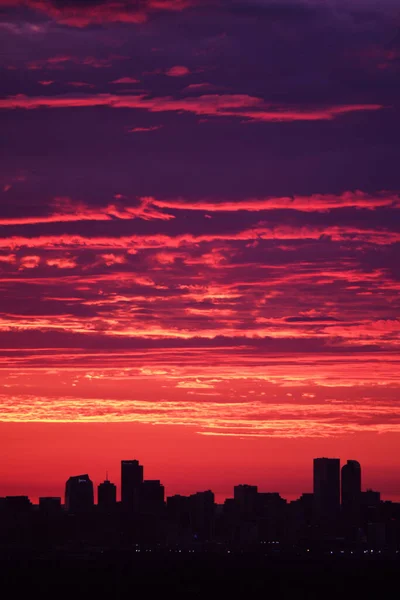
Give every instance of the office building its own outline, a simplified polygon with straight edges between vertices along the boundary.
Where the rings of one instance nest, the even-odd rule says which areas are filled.
[[[361,468],[360,463],[354,460],[348,460],[346,464],[342,467],[341,474],[341,486],[342,514],[347,524],[351,524],[355,526],[359,524],[361,504]]]
[[[28,496],[6,496],[5,498],[4,507],[7,512],[12,513],[16,513],[16,514],[29,512],[32,508],[32,504]]]
[[[164,496],[165,494],[164,487],[159,480],[144,480],[139,489],[140,509],[141,514],[160,515],[164,508]]]
[[[235,505],[239,514],[249,516],[254,515],[256,508],[256,504],[257,500],[258,490],[257,486],[249,485],[245,484],[241,484],[234,487],[234,497]]]
[[[192,531],[196,538],[204,540],[209,540],[213,537],[215,513],[215,498],[213,492],[209,490],[202,492],[198,492],[189,496],[190,515],[190,519]]]
[[[90,511],[94,504],[94,499],[93,484],[88,475],[84,473],[84,475],[73,476],[68,479],[66,483],[65,494],[65,506],[68,512],[74,513]]]
[[[138,501],[138,490],[143,482],[143,466],[136,460],[121,460],[121,499],[122,505],[130,510],[132,510],[137,507]]]
[[[115,508],[117,499],[117,492],[116,485],[112,483],[107,479],[98,485],[98,506],[103,509],[111,510],[111,509]]]
[[[58,515],[61,511],[61,497],[39,497],[39,510],[42,514],[49,515]]]
[[[314,513],[315,519],[318,524],[334,525],[339,516],[340,510],[340,459],[334,458],[316,458],[313,462],[313,489]]]

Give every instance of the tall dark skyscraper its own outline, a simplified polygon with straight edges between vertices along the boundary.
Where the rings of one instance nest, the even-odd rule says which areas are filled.
[[[165,494],[164,487],[159,480],[144,480],[141,486],[139,495],[140,499],[140,510],[142,514],[150,514],[157,515],[162,513],[164,506],[164,498]]]
[[[359,462],[354,460],[348,460],[346,464],[342,467],[341,474],[341,489],[342,509],[343,515],[347,523],[357,525],[360,519],[361,501],[361,467]]]
[[[136,460],[121,460],[121,499],[123,506],[130,509],[134,508],[138,501],[138,490],[143,482],[143,466]]]
[[[317,523],[329,525],[334,523],[339,516],[340,508],[340,459],[334,458],[316,458],[313,462],[313,477],[314,499],[314,506],[315,516]]]
[[[258,494],[258,490],[257,486],[242,484],[234,487],[234,497],[235,503],[237,507],[241,514],[251,515],[255,511]]]
[[[39,508],[40,512],[49,515],[58,514],[61,510],[61,497],[39,497]]]
[[[84,512],[91,509],[94,504],[94,499],[93,484],[88,475],[84,473],[84,475],[73,476],[68,479],[66,483],[65,494],[65,507],[70,512]]]
[[[111,509],[115,507],[116,503],[116,495],[117,493],[116,486],[107,479],[103,483],[99,484],[98,489],[98,506],[105,509]]]
[[[198,492],[189,496],[190,511],[191,525],[193,530],[200,539],[211,539],[213,533],[215,510],[215,498],[213,492],[210,490],[202,492]]]

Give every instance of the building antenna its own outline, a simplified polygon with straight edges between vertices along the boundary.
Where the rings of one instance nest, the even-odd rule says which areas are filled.
[[[106,481],[108,481],[108,472],[106,469]]]

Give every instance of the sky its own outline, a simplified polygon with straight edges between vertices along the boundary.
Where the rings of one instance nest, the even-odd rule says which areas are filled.
[[[361,461],[364,486],[380,490],[384,498],[400,500],[400,301],[400,142],[400,8],[395,0],[0,0],[0,436],[1,442],[0,495],[62,495],[68,476],[88,472],[96,485],[108,476],[119,485],[119,460],[137,458],[145,467],[145,477],[161,479],[168,495],[212,488],[220,502],[240,483],[258,484],[261,491],[279,491],[289,500],[312,489],[312,457],[329,456]]]

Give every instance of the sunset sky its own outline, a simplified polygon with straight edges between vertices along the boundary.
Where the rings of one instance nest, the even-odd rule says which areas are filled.
[[[361,461],[364,485],[381,491],[383,498],[400,500],[400,140],[400,8],[396,0],[0,0],[0,474],[0,496],[27,494],[35,501],[39,495],[62,495],[68,476],[87,472],[97,485],[106,474],[119,486],[119,461],[136,457],[145,467],[145,477],[161,479],[168,495],[212,488],[220,502],[240,483],[258,484],[261,491],[279,491],[289,500],[312,488],[312,457],[330,456]]]

